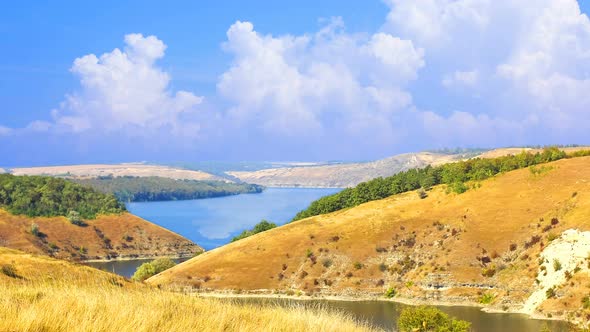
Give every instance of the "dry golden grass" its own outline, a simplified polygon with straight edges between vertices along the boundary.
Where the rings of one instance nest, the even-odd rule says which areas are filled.
[[[129,213],[125,213],[118,215],[102,215],[93,220],[85,220],[86,226],[82,227],[71,224],[65,217],[54,217],[50,218],[42,217],[33,218],[11,214],[4,210],[0,209],[0,245],[32,253],[42,253],[51,255],[57,258],[80,260],[89,259],[102,259],[115,253],[122,257],[187,256],[191,256],[202,249],[185,238],[164,228]],[[36,237],[29,233],[33,222],[38,225],[44,237]]]
[[[131,331],[135,332],[150,331],[372,331],[369,327],[361,325],[344,315],[323,310],[309,310],[295,307],[287,309],[276,307],[264,307],[248,305],[240,305],[224,300],[205,299],[178,293],[174,293],[127,281],[120,277],[90,268],[48,258],[29,255],[17,251],[0,248],[0,265],[11,264],[16,267],[19,278],[11,278],[0,273],[0,331]]]
[[[415,191],[329,214],[306,219],[271,230],[208,252],[149,279],[149,283],[217,290],[255,290],[278,291],[299,290],[312,294],[342,294],[381,295],[392,285],[402,297],[425,300],[428,293],[425,289],[429,283],[439,283],[449,288],[435,293],[448,302],[477,303],[482,293],[492,286],[497,299],[494,303],[498,306],[522,303],[532,291],[538,267],[537,255],[547,243],[550,233],[558,234],[569,228],[590,231],[590,156],[557,161],[546,165],[548,171],[538,176],[525,169],[504,174],[482,182],[479,187],[460,195],[446,193],[444,187],[438,187],[429,192],[427,199],[420,199]],[[540,236],[539,241],[525,248],[532,236]],[[483,271],[493,268],[495,272],[485,277]],[[405,257],[409,258],[416,264],[404,264]],[[552,226],[552,218],[557,218],[559,222]],[[356,261],[362,264],[360,270],[355,267]],[[307,254],[313,252],[314,261]]]

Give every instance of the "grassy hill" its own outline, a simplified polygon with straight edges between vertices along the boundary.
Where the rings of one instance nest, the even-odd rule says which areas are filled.
[[[370,202],[351,208],[294,222],[247,238],[206,253],[179,265],[148,280],[152,284],[218,291],[251,291],[267,293],[292,293],[298,291],[311,295],[346,295],[363,298],[380,297],[387,293],[402,301],[435,303],[439,302],[482,305],[495,309],[571,319],[579,322],[590,317],[590,308],[584,304],[590,291],[590,156],[555,161],[533,169],[526,168],[502,174],[477,183],[472,189],[462,194],[448,193],[445,185],[432,187],[425,198],[413,191]]]
[[[168,292],[130,281],[118,276],[91,268],[49,258],[32,255],[0,247],[0,327],[0,331],[132,331],[136,332],[161,331],[259,331],[261,326],[271,331],[371,331],[371,329],[358,324],[348,317],[320,310],[312,311],[297,308],[287,309],[233,304],[229,301],[221,301]]]
[[[101,215],[94,219],[84,220],[84,226],[73,225],[66,217],[30,217],[19,215],[14,215],[0,208],[0,246],[12,248],[31,253],[44,254],[58,258],[74,260],[90,260],[124,258],[179,257],[190,257],[204,249],[181,236],[129,213]],[[31,233],[32,225],[37,225],[39,234],[35,235]]]
[[[141,258],[163,256],[191,256],[204,250],[181,236],[126,212],[125,206],[111,194],[105,194],[66,180],[42,176],[15,176],[3,173],[0,177],[0,245],[33,253],[41,253],[60,258],[82,260],[121,258]]]

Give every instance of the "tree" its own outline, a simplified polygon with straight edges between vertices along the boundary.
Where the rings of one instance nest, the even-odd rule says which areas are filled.
[[[143,281],[176,265],[174,261],[169,258],[161,258],[150,262],[144,263],[136,269],[136,271],[132,277],[132,280],[139,281]]]
[[[407,308],[402,311],[398,320],[398,327],[401,332],[465,332],[470,331],[470,322],[459,320],[450,317],[438,309],[433,307],[421,306],[419,307],[411,307]]]
[[[253,229],[251,230],[246,230],[241,233],[235,237],[233,238],[231,242],[233,242],[246,238],[255,234],[263,232],[274,228],[278,226],[277,225],[273,223],[266,220],[262,220],[262,221],[255,225]]]

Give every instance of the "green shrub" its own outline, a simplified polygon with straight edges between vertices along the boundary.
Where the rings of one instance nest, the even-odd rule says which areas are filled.
[[[32,223],[30,229],[30,233],[35,236],[39,237],[41,233],[40,232],[38,224],[34,223]]]
[[[397,293],[394,287],[389,287],[386,291],[384,295],[387,298],[391,298],[395,297]]]
[[[322,261],[322,265],[326,268],[329,268],[333,263],[332,259],[327,258]]]
[[[4,264],[0,269],[1,272],[8,277],[17,278],[19,277],[17,273],[17,271],[14,265],[10,264]]]
[[[428,195],[426,191],[425,192],[424,188],[420,188],[422,189],[418,190],[418,195],[420,199],[424,199],[428,197]]]
[[[67,219],[74,225],[80,226],[84,226],[85,224],[82,219],[80,215],[77,211],[72,210],[68,212]]]
[[[562,269],[562,265],[560,261],[557,259],[556,258],[553,262],[554,271],[556,271],[556,272]]]
[[[495,297],[493,294],[489,293],[483,293],[479,300],[479,303],[484,304],[488,304],[492,303]]]
[[[582,305],[584,309],[590,309],[590,295],[585,296],[582,300]]]
[[[161,258],[153,261],[144,263],[138,267],[136,271],[132,277],[132,280],[139,281],[143,281],[174,266],[177,264],[169,258]]]
[[[401,332],[465,332],[470,331],[471,324],[468,322],[449,317],[448,315],[437,309],[432,307],[421,306],[419,307],[411,307],[403,309],[397,322],[398,328]]]
[[[547,288],[546,295],[547,299],[554,298],[556,295],[555,288],[553,287],[548,289]]]
[[[277,225],[273,223],[266,220],[262,220],[260,223],[256,224],[252,230],[246,230],[244,231],[240,234],[232,239],[231,242],[237,241],[246,238],[255,234],[263,232],[274,228],[278,226]]]
[[[353,266],[354,266],[355,269],[359,270],[363,268],[363,264],[359,262],[355,262]]]

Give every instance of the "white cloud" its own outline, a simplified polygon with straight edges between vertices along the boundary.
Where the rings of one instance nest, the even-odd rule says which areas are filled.
[[[191,112],[202,102],[202,98],[186,91],[171,92],[169,87],[170,81],[169,75],[156,66],[155,62],[163,57],[166,45],[154,36],[145,37],[140,34],[130,34],[125,36],[125,47],[123,51],[115,49],[98,57],[92,53],[77,59],[70,70],[80,78],[81,90],[69,95],[59,107],[51,112],[57,127],[77,132],[93,129],[110,131],[128,128],[144,128],[155,129],[165,126],[171,127],[173,131],[181,131],[183,124],[179,119],[183,113]]]
[[[392,122],[387,114],[408,107],[411,103],[411,97],[405,90],[406,83],[415,79],[420,68],[424,66],[423,50],[414,47],[411,41],[400,39],[388,34],[380,33],[370,36],[348,34],[343,31],[343,22],[339,19],[335,19],[315,34],[298,36],[278,36],[264,35],[254,30],[253,24],[246,22],[236,22],[227,32],[228,40],[224,48],[234,56],[233,65],[219,78],[218,92],[233,103],[230,115],[234,121],[250,121],[251,125],[260,126],[264,131],[285,134],[320,134],[328,127],[337,127],[357,131],[360,127],[358,121],[382,124]]]
[[[304,159],[314,152],[317,158],[362,158],[436,146],[473,145],[487,146],[529,144],[586,143],[590,120],[590,21],[580,10],[577,0],[385,0],[391,9],[379,31],[352,33],[346,31],[342,18],[331,19],[316,32],[299,35],[274,35],[257,31],[252,23],[239,21],[229,27],[223,48],[233,59],[226,70],[218,76],[216,105],[204,105],[201,98],[187,91],[171,92],[169,75],[156,64],[165,54],[166,45],[154,36],[127,35],[124,50],[116,49],[99,57],[92,54],[77,59],[71,69],[80,79],[81,89],[67,96],[54,112],[50,129],[45,122],[31,124],[28,129],[38,132],[54,130],[72,132],[114,132],[131,128],[138,132],[160,129],[180,135],[199,133],[209,141],[211,151],[244,151],[273,158],[301,151]],[[0,136],[17,131],[0,126]]]

